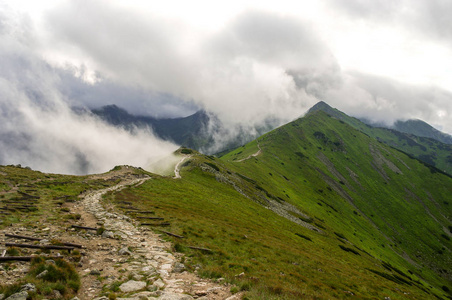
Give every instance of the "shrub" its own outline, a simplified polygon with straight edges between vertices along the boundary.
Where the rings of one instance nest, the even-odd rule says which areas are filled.
[[[447,240],[450,241],[450,237],[445,234],[441,234],[441,238],[442,237]]]
[[[345,240],[347,240],[345,236],[344,235],[340,233],[334,232],[335,235]]]
[[[20,254],[20,250],[18,248],[14,247],[9,247],[6,251],[7,255],[10,256],[19,256]]]
[[[103,227],[98,228],[96,232],[97,235],[102,235],[105,230],[106,229],[102,226]]]
[[[50,295],[53,290],[57,290],[64,296],[70,296],[76,293],[80,288],[81,282],[78,274],[73,265],[62,259],[55,260],[55,263],[47,263],[43,257],[37,257],[32,260],[30,270],[26,277],[28,279],[35,283],[38,294],[45,295]],[[47,270],[47,273],[37,280],[36,276],[42,272]]]
[[[342,245],[339,245],[339,247],[343,250],[347,252],[350,252],[356,255],[360,255],[359,252],[351,248],[346,247]]]
[[[299,233],[295,233],[296,235],[304,239],[312,242],[312,239],[304,235]]]
[[[182,154],[192,154],[193,152],[191,149],[183,148],[181,151]]]
[[[300,152],[295,152],[295,154],[301,158],[302,158],[306,157]]]
[[[211,167],[217,171],[221,171],[220,170],[218,166],[214,164],[209,162],[205,162],[205,164]]]

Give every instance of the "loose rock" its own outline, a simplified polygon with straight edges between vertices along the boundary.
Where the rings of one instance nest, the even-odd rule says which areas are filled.
[[[132,253],[127,249],[129,248],[125,247],[121,249],[118,251],[119,256],[120,255],[132,255]]]
[[[185,265],[181,263],[177,263],[179,262],[175,263],[173,270],[173,272],[178,273],[180,273],[184,271],[185,269]]]
[[[165,284],[161,279],[157,279],[153,284],[155,286],[159,288],[163,288],[165,285]]]
[[[21,293],[22,291],[29,292],[36,292],[36,287],[35,285],[31,283],[28,283],[24,285],[21,288]]]
[[[106,230],[106,232],[105,230],[102,234],[102,238],[109,238],[114,239],[114,233],[111,231]]]
[[[48,270],[44,270],[44,271],[40,273],[35,277],[39,279],[40,278],[44,277],[48,272]]]

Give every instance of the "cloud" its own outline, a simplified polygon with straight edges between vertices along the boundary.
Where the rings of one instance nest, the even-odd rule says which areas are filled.
[[[159,160],[173,152],[178,146],[156,139],[150,131],[136,129],[133,133],[108,125],[86,114],[77,114],[70,108],[70,103],[58,89],[61,79],[53,68],[39,58],[30,47],[34,43],[32,31],[28,31],[26,35],[17,34],[17,25],[10,27],[3,27],[0,37],[2,44],[8,46],[0,48],[0,124],[0,164],[23,164],[42,171],[72,174],[83,174],[104,172],[119,164],[126,164],[145,167],[155,160]]]
[[[389,26],[401,28],[413,35],[421,36],[424,39],[433,39],[440,43],[452,44],[452,25],[450,21],[449,11],[452,11],[452,2],[440,0],[400,0],[396,1],[372,0],[332,0],[328,1],[332,11],[336,10],[346,14],[352,18],[351,21],[358,20],[361,22],[372,23],[380,25],[385,24]]]
[[[407,84],[383,77],[355,72],[342,74],[342,83],[330,89],[327,89],[323,96],[326,101],[351,115],[365,118],[374,122],[383,122],[389,125],[400,119],[420,119],[426,121],[448,133],[452,133],[452,121],[448,112],[452,111],[452,93],[436,87],[430,87]]]
[[[91,109],[113,104],[113,103],[133,114],[138,115],[152,116],[158,118],[171,118],[188,116],[196,112],[200,108],[190,101],[184,101],[167,93],[161,93],[155,92],[138,87],[134,87],[107,79],[102,79],[94,85],[83,80],[83,73],[73,67],[65,69],[55,69],[60,78],[58,88],[65,96],[71,100],[73,106],[80,107],[86,107]],[[75,77],[74,74],[81,74]]]
[[[188,24],[181,24],[169,18],[150,14],[143,16],[136,10],[119,8],[101,1],[91,1],[81,6],[76,2],[67,2],[49,14],[47,21],[52,33],[51,45],[67,55],[64,59],[78,66],[85,66],[92,71],[94,82],[99,78],[105,78],[112,82],[153,93],[169,95],[215,114],[224,126],[229,128],[231,138],[239,132],[230,128],[238,127],[251,129],[263,124],[269,119],[278,119],[280,124],[301,116],[305,110],[315,103],[316,99],[297,86],[293,74],[323,73],[323,69],[337,68],[337,63],[328,49],[315,33],[309,24],[296,19],[255,10],[246,11],[234,18],[221,29],[207,34],[199,32]]]
[[[123,9],[97,1],[91,1],[82,7],[75,2],[68,2],[49,15],[48,22],[53,34],[54,39],[51,44],[68,53],[66,59],[80,65],[85,65],[113,81],[141,87],[150,91],[170,94],[186,101],[192,101],[200,107],[215,113],[223,122],[240,122],[247,120],[251,123],[257,123],[270,116],[275,116],[288,120],[300,115],[305,108],[304,93],[297,89],[292,76],[287,74],[287,70],[313,70],[335,61],[307,24],[291,18],[277,16],[273,14],[255,11],[245,12],[237,17],[223,29],[207,36],[201,34],[188,26],[159,16],[149,15],[144,18],[138,11]]]
[[[145,165],[150,156],[171,150],[175,147],[155,139],[150,132],[138,131],[131,133],[109,127],[94,118],[72,113],[69,107],[79,105],[91,107],[114,103],[134,113],[165,117],[187,115],[198,109],[204,109],[213,116],[207,129],[216,143],[205,152],[211,153],[240,138],[245,142],[272,127],[278,126],[300,116],[320,99],[352,115],[390,123],[399,118],[419,118],[452,133],[450,93],[439,88],[416,86],[360,72],[343,71],[319,29],[321,22],[311,23],[291,14],[282,14],[256,9],[246,9],[208,30],[168,14],[162,14],[110,1],[96,0],[91,1],[59,1],[57,5],[44,13],[40,23],[24,15],[5,13],[0,20],[1,49],[0,72],[0,92],[6,96],[0,101],[2,120],[6,125],[0,131],[3,139],[1,162],[17,162],[39,168],[63,169],[67,172],[79,166],[78,173],[107,170],[114,161],[128,161],[132,164]],[[415,1],[413,10],[405,9],[406,2],[339,1],[329,7],[330,16],[340,16],[352,24],[381,25],[409,29],[410,24],[416,24],[417,35],[448,36],[450,26],[441,22],[444,3]],[[427,17],[420,15],[417,8],[430,9]],[[50,152],[53,158],[41,154]],[[336,19],[324,24],[335,24]],[[131,158],[130,153],[140,153]],[[87,143],[91,139],[101,141]]]

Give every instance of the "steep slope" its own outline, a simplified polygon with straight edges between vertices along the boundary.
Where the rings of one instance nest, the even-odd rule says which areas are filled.
[[[364,123],[357,119],[349,116],[323,102],[319,102],[308,111],[307,115],[319,111],[323,111],[331,116],[348,124],[354,128],[390,146],[400,150],[438,169],[438,171],[445,172],[452,175],[452,145],[443,143],[434,138],[424,137],[422,133],[429,125],[427,124],[420,126],[418,131],[412,126],[399,125],[407,131],[421,133],[419,136],[391,129],[378,127],[373,127]],[[411,124],[408,120],[405,124]],[[419,122],[414,123],[419,124]]]
[[[354,244],[376,257],[411,272],[420,271],[419,276],[435,281],[440,286],[444,284],[449,285],[452,279],[451,240],[451,215],[452,209],[449,202],[449,195],[452,190],[452,180],[399,151],[387,146],[352,128],[342,120],[331,117],[322,111],[317,111],[261,137],[253,144],[247,145],[223,157],[224,161],[236,161],[235,169],[245,176],[252,178],[269,193],[296,206],[315,219],[320,218],[336,232]],[[241,159],[249,157],[250,152],[257,151],[257,143],[262,154],[243,161]]]

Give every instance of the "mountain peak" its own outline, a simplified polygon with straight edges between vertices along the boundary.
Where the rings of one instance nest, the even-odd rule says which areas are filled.
[[[345,118],[350,118],[349,116],[337,109],[332,107],[324,101],[320,101],[312,107],[310,108],[306,114],[306,116],[315,113],[319,111],[322,111],[336,118],[341,120]]]
[[[319,111],[323,111],[329,113],[330,111],[334,111],[334,108],[329,105],[325,102],[324,101],[320,101],[317,103],[308,110],[307,114],[308,114]]]

